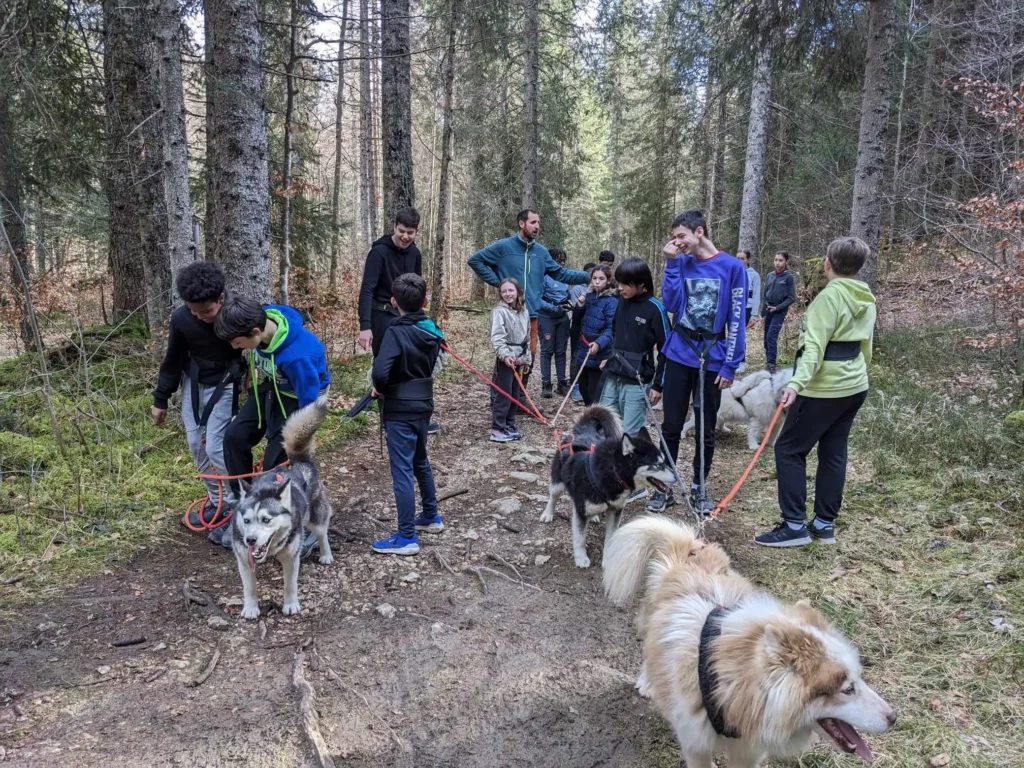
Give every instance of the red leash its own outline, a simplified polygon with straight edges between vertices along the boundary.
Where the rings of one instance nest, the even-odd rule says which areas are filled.
[[[454,352],[450,347],[442,342],[441,348],[459,362],[470,371],[496,391],[508,399],[524,411],[543,423],[547,424],[546,420],[532,408],[524,404],[498,386],[488,377]]]

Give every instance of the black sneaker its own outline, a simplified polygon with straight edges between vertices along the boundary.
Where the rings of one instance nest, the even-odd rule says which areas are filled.
[[[437,434],[440,430],[439,424],[432,422],[428,423],[427,431],[428,435],[433,435]]]
[[[796,530],[792,529],[784,520],[772,530],[768,532],[755,537],[754,542],[763,546],[779,548],[784,547],[807,546],[813,541],[806,527]]]
[[[552,386],[550,382],[542,382],[542,387],[541,396],[544,398],[549,398],[553,397],[553,393]]]
[[[652,512],[659,513],[664,512],[666,508],[673,506],[676,502],[671,490],[667,492],[654,491],[647,502],[646,509]]]
[[[189,513],[188,520],[191,526],[196,528],[209,525],[213,523],[218,514],[218,505],[208,500],[199,512],[193,512]],[[226,512],[226,503],[222,512]]]
[[[570,382],[567,380],[563,380],[558,382],[556,390],[556,394],[561,397],[564,397],[569,390],[569,386]]]
[[[815,541],[822,544],[836,544],[834,523],[826,523],[819,527],[812,520],[812,524],[807,527],[810,537]]]
[[[702,496],[699,489],[691,489],[689,503],[692,510],[697,514],[704,517],[712,515],[716,506],[715,502],[706,491]]]

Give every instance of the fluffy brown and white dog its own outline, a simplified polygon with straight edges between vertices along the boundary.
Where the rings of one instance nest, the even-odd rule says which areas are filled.
[[[806,601],[787,606],[762,592],[732,570],[727,557],[718,545],[702,543],[690,527],[654,514],[631,521],[614,533],[604,556],[604,587],[612,602],[625,606],[646,581],[643,628],[644,656],[637,686],[641,695],[648,696],[673,729],[688,768],[713,768],[712,753],[725,752],[731,768],[757,768],[766,757],[797,756],[820,738],[871,763],[872,752],[858,732],[883,733],[891,729],[897,718],[892,708],[862,680],[857,650]]]

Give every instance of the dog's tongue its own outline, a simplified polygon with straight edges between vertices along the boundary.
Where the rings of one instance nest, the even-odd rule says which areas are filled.
[[[835,721],[839,729],[848,742],[854,746],[857,755],[869,764],[873,763],[874,758],[871,750],[866,743],[854,728],[850,725],[842,720],[836,719]]]
[[[256,570],[255,547],[250,546],[247,551],[248,562],[250,569],[254,571]]]

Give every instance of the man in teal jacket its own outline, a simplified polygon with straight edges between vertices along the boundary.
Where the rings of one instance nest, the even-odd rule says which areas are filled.
[[[539,230],[539,214],[531,209],[525,209],[517,215],[518,234],[494,242],[474,254],[468,261],[470,268],[487,284],[498,287],[503,279],[515,278],[524,290],[526,307],[530,316],[530,348],[532,356],[536,356],[538,344],[537,318],[543,292],[545,275],[549,275],[557,281],[570,285],[582,285],[589,282],[588,272],[571,270],[556,263],[546,248],[536,241]]]

